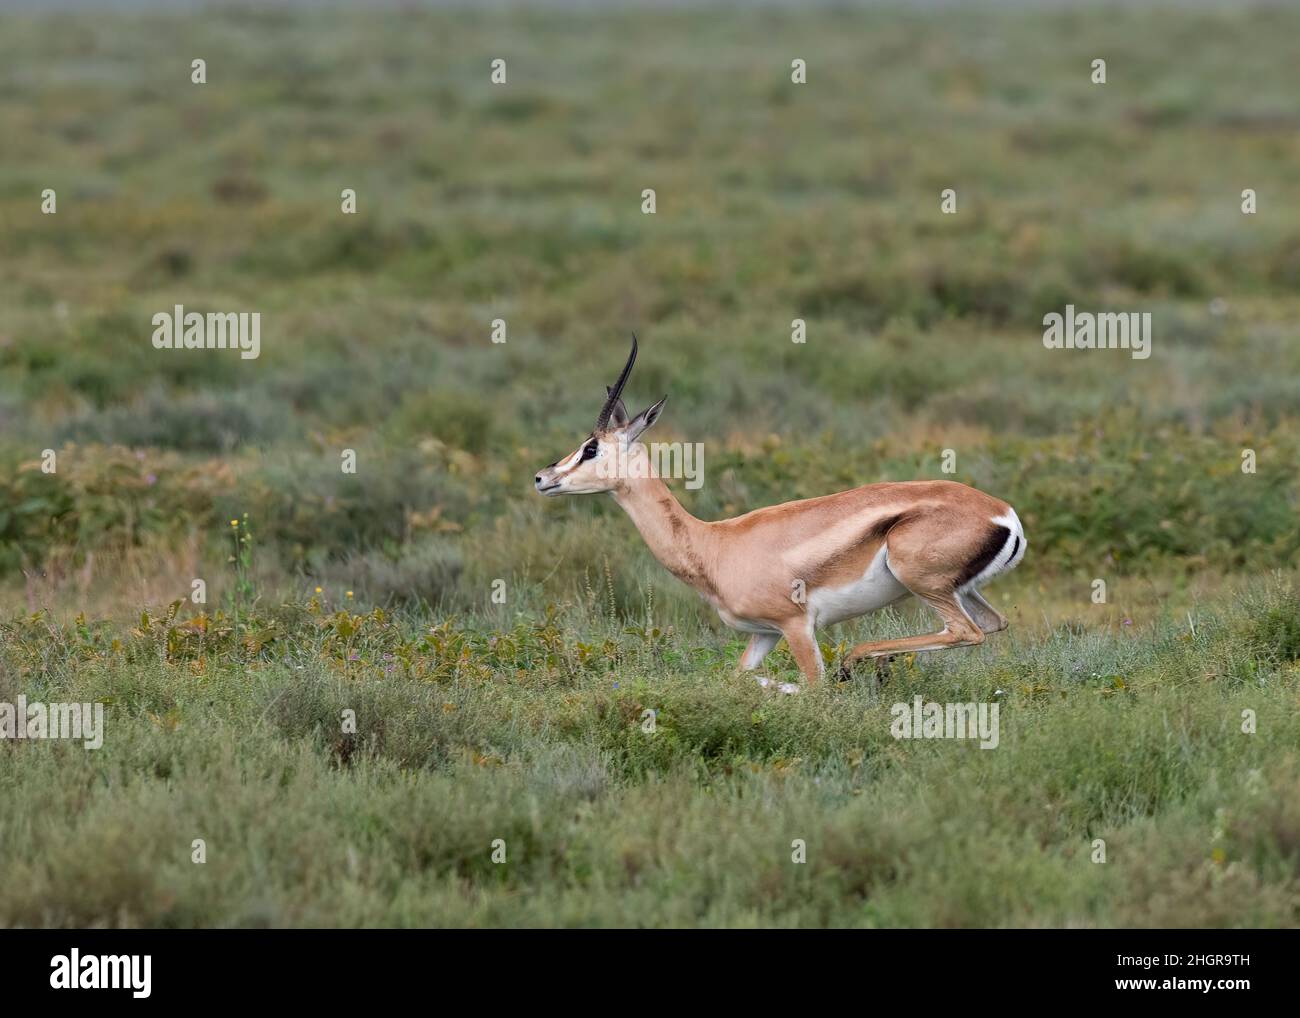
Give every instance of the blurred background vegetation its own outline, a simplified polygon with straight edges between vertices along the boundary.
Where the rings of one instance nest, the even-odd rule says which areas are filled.
[[[1014,5],[989,8],[568,10],[314,9],[60,10],[4,13],[0,65],[0,606],[117,615],[186,596],[196,575],[218,596],[233,586],[229,520],[247,515],[261,591],[355,590],[359,602],[432,604],[444,612],[487,608],[492,578],[507,578],[513,607],[536,607],[603,584],[624,608],[654,594],[667,609],[696,612],[694,597],[659,571],[609,499],[540,500],[530,478],[586,435],[635,329],[643,344],[628,403],[670,396],[658,437],[705,443],[705,487],[678,495],[704,519],[871,482],[940,476],[940,451],[956,450],[958,478],[1012,501],[1027,526],[1032,552],[1007,590],[1086,604],[1092,577],[1135,577],[1133,602],[1293,561],[1297,549],[1300,233],[1298,10],[1262,5],[1169,11]],[[1041,317],[1069,302],[1084,310],[1152,311],[1154,355],[1044,350]],[[153,349],[151,315],[179,303],[189,310],[262,312],[262,356]],[[956,188],[959,214],[940,215],[939,192]],[[342,188],[357,189],[359,215],[340,214]],[[508,85],[489,83],[490,60],[507,60]],[[190,60],[206,59],[208,84],[190,84]],[[658,214],[640,213],[641,189],[657,189]],[[1108,84],[1089,82],[1093,58],[1108,60]],[[1244,187],[1259,192],[1259,214],[1240,212]],[[341,449],[357,449],[357,475],[340,472]],[[42,189],[58,192],[58,214],[40,214]],[[808,61],[807,85],[790,83],[793,58]],[[1241,473],[1241,449],[1257,450],[1258,474]],[[790,342],[791,319],[807,320],[807,344]],[[489,342],[495,317],[508,321],[508,342]],[[38,468],[45,448],[58,451],[56,474]]]

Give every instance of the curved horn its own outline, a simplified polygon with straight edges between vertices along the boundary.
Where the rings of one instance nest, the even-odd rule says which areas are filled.
[[[607,426],[615,405],[620,398],[637,356],[637,339],[633,332],[631,351],[628,359],[616,383],[609,391],[607,400],[597,420],[595,432],[603,431]]]

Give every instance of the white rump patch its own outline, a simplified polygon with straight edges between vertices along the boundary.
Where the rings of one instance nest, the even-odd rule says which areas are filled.
[[[991,522],[997,526],[1006,528],[1009,532],[1003,547],[989,564],[978,574],[959,589],[963,591],[982,586],[997,576],[1014,568],[1024,556],[1027,545],[1022,526],[1014,510],[1009,508],[1007,513],[992,518]]]

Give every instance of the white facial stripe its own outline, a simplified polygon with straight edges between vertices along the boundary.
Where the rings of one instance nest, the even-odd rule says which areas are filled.
[[[573,454],[555,468],[557,472],[567,472],[573,469],[580,462],[582,451],[585,446],[584,442],[584,446],[580,446]]]

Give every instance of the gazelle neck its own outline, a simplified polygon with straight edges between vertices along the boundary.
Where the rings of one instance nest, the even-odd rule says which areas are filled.
[[[715,554],[712,525],[696,518],[684,509],[664,482],[659,477],[634,477],[625,479],[619,487],[611,492],[615,500],[628,514],[657,560],[672,573],[707,596],[717,595],[713,576]]]

